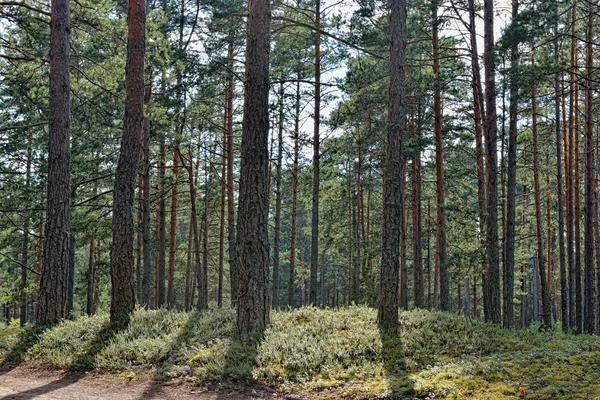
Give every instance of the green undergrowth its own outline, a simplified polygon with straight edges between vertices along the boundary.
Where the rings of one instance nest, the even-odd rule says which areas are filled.
[[[185,380],[200,384],[212,382],[239,384],[258,382],[285,392],[293,391],[324,399],[360,398],[537,399],[600,399],[600,341],[597,337],[567,335],[557,332],[540,334],[532,330],[506,330],[478,321],[440,312],[412,311],[400,313],[400,328],[391,332],[378,330],[375,310],[360,305],[336,310],[309,308],[272,313],[270,326],[262,338],[251,338],[241,341],[232,339],[236,312],[227,308],[188,313],[137,309],[126,328],[111,327],[107,316],[83,317],[75,321],[67,321],[45,332],[14,329],[0,330],[0,362],[5,368],[24,362],[27,366],[82,371],[102,371],[115,373],[128,379],[150,375],[157,379]]]

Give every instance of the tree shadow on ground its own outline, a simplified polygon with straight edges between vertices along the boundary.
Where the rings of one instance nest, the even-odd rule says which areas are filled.
[[[382,359],[384,369],[387,375],[387,379],[390,385],[391,396],[388,398],[397,399],[403,399],[409,397],[414,394],[413,382],[407,375],[403,346],[399,330],[398,328],[384,328],[380,327],[379,331],[382,344]]]
[[[84,371],[89,371],[94,369],[96,356],[103,350],[118,333],[127,328],[130,320],[124,319],[118,323],[108,323],[96,334],[87,347],[85,351],[78,355],[72,362],[71,370],[67,372],[58,380],[50,382],[44,385],[15,394],[11,394],[3,399],[17,398],[18,399],[32,399],[42,395],[68,386],[78,381],[85,375]],[[35,328],[30,330],[22,332],[22,336],[5,359],[7,363],[10,362],[11,367],[3,372],[4,373],[19,366],[23,361],[27,351],[41,340],[44,330]]]
[[[11,347],[8,353],[4,357],[0,365],[0,376],[5,374],[21,365],[25,358],[27,351],[39,342],[45,330],[44,328],[31,327],[33,328],[26,328],[19,332],[16,341]]]
[[[223,336],[216,333],[205,336],[199,343],[197,336],[193,334],[200,329],[200,324],[207,323],[208,319],[203,319],[203,311],[189,313],[188,319],[175,339],[169,344],[166,353],[170,355],[168,359],[162,361],[161,367],[157,370],[152,379],[156,383],[167,381],[169,374],[167,370],[185,357],[192,357],[186,361],[190,369],[187,373],[193,375],[192,368],[197,367],[203,368],[206,364],[211,363],[211,378],[204,382],[194,382],[195,385],[204,385],[213,390],[218,390],[215,399],[231,399],[237,388],[252,386],[256,386],[254,382],[253,371],[257,361],[258,349],[262,341],[263,335],[251,335],[240,339],[232,339],[221,354],[219,349],[209,344],[216,340],[222,340]],[[166,392],[157,385],[151,385],[137,398],[140,400],[165,398]],[[206,345],[206,349],[195,355],[186,354],[185,352],[192,348],[201,348]],[[227,334],[228,338],[233,338],[234,334],[233,329]],[[207,352],[206,358],[202,356],[203,351]],[[176,370],[174,376],[179,375]]]

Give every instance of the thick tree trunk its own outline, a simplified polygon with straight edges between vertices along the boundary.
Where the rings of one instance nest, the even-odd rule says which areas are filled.
[[[402,162],[403,138],[405,127],[405,74],[406,52],[406,0],[390,0],[390,36],[391,40],[390,49],[390,73],[388,107],[388,123],[387,138],[384,148],[385,156],[383,170],[383,205],[381,251],[381,268],[378,315],[378,322],[384,328],[395,328],[398,322],[398,297],[399,251],[398,247],[402,225],[402,212],[401,207],[403,194],[401,190],[401,184],[403,172]]]
[[[269,123],[269,62],[271,13],[269,0],[249,0],[248,5],[246,59],[246,78],[242,135],[242,155],[241,159],[236,260],[240,275],[239,300],[237,306],[237,337],[255,332],[263,332],[269,320],[268,293],[269,250],[268,237],[268,145]]]
[[[595,8],[594,3],[590,2],[588,8],[586,35],[586,77],[585,81],[586,87],[585,110],[585,192],[584,227],[584,295],[585,303],[584,308],[583,331],[590,334],[594,333],[595,321],[595,276],[594,253],[593,221],[594,215],[594,153],[593,130],[593,44],[594,37],[593,26]]]
[[[111,278],[112,282],[111,315],[111,321],[116,322],[127,321],[135,306],[133,240],[134,236],[133,211],[135,184],[138,171],[139,157],[141,147],[143,116],[144,85],[145,35],[145,21],[146,17],[145,0],[137,2],[131,1],[128,6],[128,34],[126,72],[126,100],[123,135],[115,178],[113,204],[113,219],[112,224],[113,240],[111,250]]]
[[[320,175],[320,123],[321,89],[320,85],[321,75],[321,65],[320,34],[318,30],[315,35],[316,39],[314,52],[315,72],[315,98],[314,121],[313,150],[313,166],[312,199],[311,230],[311,262],[310,273],[309,302],[313,305],[317,305],[317,280],[319,249],[319,197]],[[321,12],[320,9],[320,0],[316,0],[315,17],[315,22],[317,29],[320,29]]]
[[[50,67],[49,126],[48,174],[47,189],[46,224],[43,251],[43,257],[36,320],[36,325],[41,326],[53,324],[66,317],[68,268],[69,263],[70,203],[70,127],[71,123],[70,110],[69,56],[70,8],[70,0],[51,0]]]
[[[498,246],[498,214],[497,205],[498,201],[497,168],[497,142],[495,65],[494,42],[494,7],[493,0],[484,0],[484,53],[485,75],[486,115],[485,121],[486,139],[487,186],[486,195],[487,200],[486,237],[487,273],[485,273],[485,287],[484,295],[487,305],[486,321],[497,324],[501,323],[499,261]]]

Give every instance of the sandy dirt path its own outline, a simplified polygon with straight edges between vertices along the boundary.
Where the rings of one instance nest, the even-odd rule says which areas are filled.
[[[282,397],[265,389],[257,388],[248,388],[241,391],[230,389],[212,389],[208,390],[187,385],[171,385],[160,382],[137,380],[129,381],[107,376],[52,372],[18,368],[8,371],[0,371],[0,400],[16,399],[63,400],[141,400],[152,399],[201,400],[282,399]]]

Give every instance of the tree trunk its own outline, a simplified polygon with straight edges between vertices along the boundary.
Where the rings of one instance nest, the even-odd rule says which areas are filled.
[[[510,81],[509,126],[508,160],[507,173],[507,192],[506,223],[503,277],[503,326],[510,329],[512,327],[514,318],[514,302],[513,302],[514,290],[515,235],[516,199],[517,146],[518,89],[516,68],[517,69],[519,63],[518,42],[514,41],[511,46],[510,63],[511,70]],[[512,5],[512,16],[513,20],[518,16],[518,0],[513,0]]]
[[[69,56],[70,8],[70,0],[51,0],[50,64],[49,131],[48,168],[46,222],[43,251],[43,257],[36,320],[36,325],[41,326],[54,324],[66,317],[68,267],[69,263],[70,203],[70,130],[71,121],[70,110]]]
[[[292,195],[291,228],[290,253],[289,272],[288,301],[288,307],[294,307],[294,279],[296,259],[297,216],[298,200],[298,182],[299,144],[299,129],[300,107],[300,86],[301,74],[299,68],[298,72],[296,86],[295,111],[294,147],[292,178]]]
[[[150,308],[153,303],[153,285],[154,279],[151,260],[150,214],[151,210],[150,203],[150,123],[149,117],[145,117],[143,124],[143,141],[142,145],[143,157],[142,188],[143,195],[142,202],[142,227],[143,259],[142,275],[141,300],[142,305]],[[151,92],[151,81],[146,90],[145,99],[146,107],[149,107]]]
[[[594,14],[595,10],[594,3],[590,2],[588,6],[586,37],[586,77],[585,81],[586,87],[585,110],[585,196],[584,223],[584,284],[585,291],[584,295],[585,303],[584,308],[583,331],[590,334],[594,333],[595,303],[595,276],[594,253],[593,221],[594,211],[594,153],[593,130],[593,44],[594,37],[593,28]]]
[[[233,105],[234,89],[235,85],[234,80],[234,48],[233,39],[230,39],[228,46],[228,63],[229,67],[228,82],[226,93],[226,121],[227,143],[227,193],[228,245],[231,295],[231,301],[232,305],[236,304],[239,286],[239,273],[237,269],[237,264],[235,260],[236,254],[235,208],[233,166],[234,155],[233,140]]]
[[[444,149],[442,129],[442,112],[440,82],[435,82],[433,99],[434,127],[436,147],[435,154],[436,176],[437,221],[436,240],[436,268],[439,273],[439,306],[442,311],[450,311],[450,303],[449,280],[447,268],[446,219],[444,212],[445,200],[444,173]],[[440,60],[438,30],[438,0],[432,1],[432,37],[433,59],[433,72],[437,81],[440,71]]]
[[[319,197],[320,175],[320,123],[321,89],[320,85],[321,73],[321,67],[320,32],[319,34],[321,16],[320,5],[320,0],[316,0],[315,17],[315,22],[317,29],[315,36],[316,38],[314,54],[315,70],[315,98],[314,121],[313,150],[313,166],[311,232],[311,261],[310,274],[309,301],[311,305],[317,305],[317,280],[319,249]]]
[[[166,153],[165,136],[162,132],[160,135],[159,154],[159,170],[158,168],[159,186],[158,215],[157,259],[156,276],[156,307],[160,308],[165,305],[165,283],[166,261],[166,208],[164,196],[165,194],[165,165]]]
[[[95,262],[95,238],[93,234],[90,238],[89,247],[88,269],[87,274],[87,283],[86,312],[88,316],[93,316],[93,310],[95,282],[95,277],[96,273],[95,268],[96,267]],[[98,187],[96,182],[94,184],[92,194],[92,196],[96,196]]]
[[[484,0],[484,51],[486,108],[485,128],[486,132],[487,192],[486,244],[487,266],[487,272],[485,276],[486,285],[484,295],[488,307],[485,320],[499,325],[501,321],[500,298],[500,281],[499,270],[497,206],[498,200],[497,173],[497,154],[496,95],[495,72],[494,35],[494,7],[493,0]]]
[[[422,250],[422,226],[421,193],[421,151],[420,146],[414,153],[412,168],[412,180],[413,232],[414,286],[414,304],[416,308],[420,308],[424,307],[424,288]],[[419,96],[417,108],[417,126],[414,132],[416,140],[420,142],[421,136],[421,99]],[[413,103],[412,118],[414,127],[414,101]]]
[[[570,65],[569,76],[569,110],[568,143],[569,143],[567,160],[569,160],[567,177],[567,245],[568,277],[568,291],[563,292],[563,303],[567,302],[567,310],[563,310],[563,328],[567,330],[572,329],[575,325],[576,308],[575,301],[575,259],[574,242],[575,238],[574,225],[575,221],[574,202],[574,189],[579,186],[574,180],[575,171],[578,167],[574,160],[575,145],[574,147],[575,135],[579,135],[574,130],[575,109],[576,75],[576,39],[575,35],[576,19],[576,6],[572,6],[571,21]]]
[[[405,89],[406,37],[406,0],[390,0],[390,36],[391,40],[390,49],[390,71],[388,109],[388,121],[387,140],[384,147],[385,158],[383,168],[383,204],[381,250],[381,268],[379,298],[378,321],[383,328],[396,328],[398,321],[398,296],[399,252],[398,245],[403,222],[401,206],[403,194],[401,188],[403,171],[402,160],[404,127]]]
[[[537,93],[537,87],[534,83],[531,88],[532,108],[532,143],[533,165],[534,191],[534,195],[536,222],[537,258],[537,271],[539,278],[539,287],[541,292],[542,302],[542,316],[545,324],[551,325],[551,318],[550,299],[546,284],[546,262],[543,244],[543,238],[544,234],[542,225],[543,221],[541,206],[540,192],[539,173],[538,135],[537,130],[537,103],[536,99]]]
[[[279,309],[279,267],[280,245],[281,217],[281,206],[282,202],[281,195],[282,168],[283,156],[283,141],[284,119],[284,87],[282,82],[279,89],[279,113],[278,136],[277,164],[276,167],[276,193],[275,208],[273,261],[272,282],[272,298],[271,303],[273,308]]]
[[[167,294],[167,304],[169,308],[174,308],[175,306],[174,277],[176,245],[177,215],[178,191],[179,159],[179,149],[176,147],[174,151],[173,172],[173,185],[171,195],[170,226],[169,254]]]
[[[135,307],[133,240],[134,236],[133,211],[135,185],[138,168],[142,134],[144,90],[145,30],[145,21],[146,17],[145,0],[137,2],[131,1],[128,6],[128,31],[126,73],[126,100],[123,135],[115,179],[113,201],[113,217],[112,224],[113,240],[111,250],[111,278],[112,282],[111,315],[111,321],[115,322],[128,321],[129,314]]]
[[[270,2],[266,0],[249,0],[248,5],[246,59],[246,80],[244,98],[244,107],[242,135],[242,155],[241,159],[236,260],[240,275],[239,300],[237,306],[237,337],[255,332],[263,332],[269,320],[268,293],[269,250],[268,237],[268,177],[269,91],[269,71],[270,25],[271,19]]]
[[[29,261],[29,240],[30,218],[30,212],[27,210],[23,224],[23,237],[21,259],[21,271],[20,294],[21,298],[20,311],[20,326],[23,327],[27,321],[28,317],[28,298],[26,293],[27,285],[27,272]],[[31,180],[32,145],[32,139],[30,133],[27,138],[27,153],[25,177],[25,193],[29,196],[30,194]]]
[[[573,182],[575,183],[574,190],[574,200],[575,224],[574,228],[575,234],[575,275],[574,279],[575,283],[575,300],[574,319],[571,327],[577,334],[581,333],[583,322],[583,308],[581,269],[581,231],[580,227],[581,213],[580,188],[580,171],[579,122],[579,102],[578,97],[579,89],[577,85],[575,88],[575,110],[574,133],[574,178]]]

